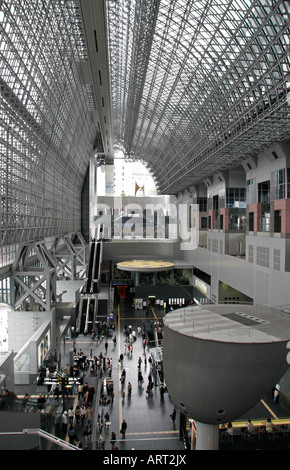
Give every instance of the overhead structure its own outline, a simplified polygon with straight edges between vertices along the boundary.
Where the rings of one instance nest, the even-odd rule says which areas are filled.
[[[115,149],[122,149],[127,159],[142,160],[153,176],[160,194],[176,194],[210,177],[214,173],[232,168],[271,145],[290,138],[289,99],[290,79],[289,48],[290,3],[282,0],[106,0],[22,0],[0,0],[0,167],[1,223],[0,252],[1,266],[10,263],[17,252],[19,244],[81,231],[81,195],[90,160],[95,159],[97,164],[112,164]]]
[[[103,12],[104,1],[73,1],[25,0],[19,3],[12,0],[0,0],[0,185],[1,207],[0,266],[7,264],[16,256],[19,244],[81,231],[81,194],[90,159],[99,155],[105,160],[112,157],[112,136],[110,114],[110,102],[106,56],[106,40],[105,20]]]
[[[116,145],[121,146],[127,158],[137,158],[146,163],[155,179],[160,194],[175,194],[217,172],[235,167],[244,159],[259,152],[268,146],[290,137],[289,101],[290,77],[289,38],[290,34],[290,3],[282,0],[212,0],[137,0],[107,0],[108,14],[112,101]]]

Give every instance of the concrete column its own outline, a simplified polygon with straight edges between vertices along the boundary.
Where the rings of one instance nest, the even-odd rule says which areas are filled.
[[[206,424],[198,422],[196,423],[197,427],[196,440],[196,450],[219,450],[219,426],[214,424]]]

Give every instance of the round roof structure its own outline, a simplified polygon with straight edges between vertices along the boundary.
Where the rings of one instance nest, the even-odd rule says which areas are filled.
[[[139,272],[151,272],[164,271],[169,270],[174,268],[174,263],[168,261],[156,260],[129,260],[127,261],[120,262],[116,265],[118,269],[126,271]]]
[[[164,317],[163,359],[165,382],[172,400],[183,413],[200,422],[210,424],[224,423],[239,418],[268,393],[281,378],[289,367],[287,359],[290,335],[290,318],[288,314],[280,310],[237,304],[217,305],[193,306],[171,312]]]

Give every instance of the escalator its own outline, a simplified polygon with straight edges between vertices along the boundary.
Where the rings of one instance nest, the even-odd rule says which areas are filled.
[[[97,319],[98,307],[98,296],[101,273],[102,251],[102,240],[97,241],[93,240],[91,244],[87,280],[86,284],[84,285],[83,292],[80,293],[80,297],[76,322],[76,334],[87,334],[91,332]]]
[[[88,275],[86,287],[86,293],[90,293],[91,291],[92,280],[93,276],[94,268],[95,257],[96,247],[96,243],[94,242],[91,243],[90,255],[88,271]]]
[[[97,295],[92,296],[92,295],[85,294],[80,297],[77,320],[76,325],[76,334],[86,334],[91,333],[95,323],[97,317],[98,309],[98,299]]]

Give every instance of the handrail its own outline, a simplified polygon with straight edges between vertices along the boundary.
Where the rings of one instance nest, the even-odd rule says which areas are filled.
[[[0,438],[1,436],[16,435],[14,436],[20,435],[24,436],[25,435],[36,435],[49,441],[56,445],[60,446],[61,447],[66,450],[81,450],[81,449],[63,440],[52,435],[47,432],[40,429],[35,428],[37,429],[31,428],[33,429],[23,429],[22,431],[16,432],[0,432]]]

